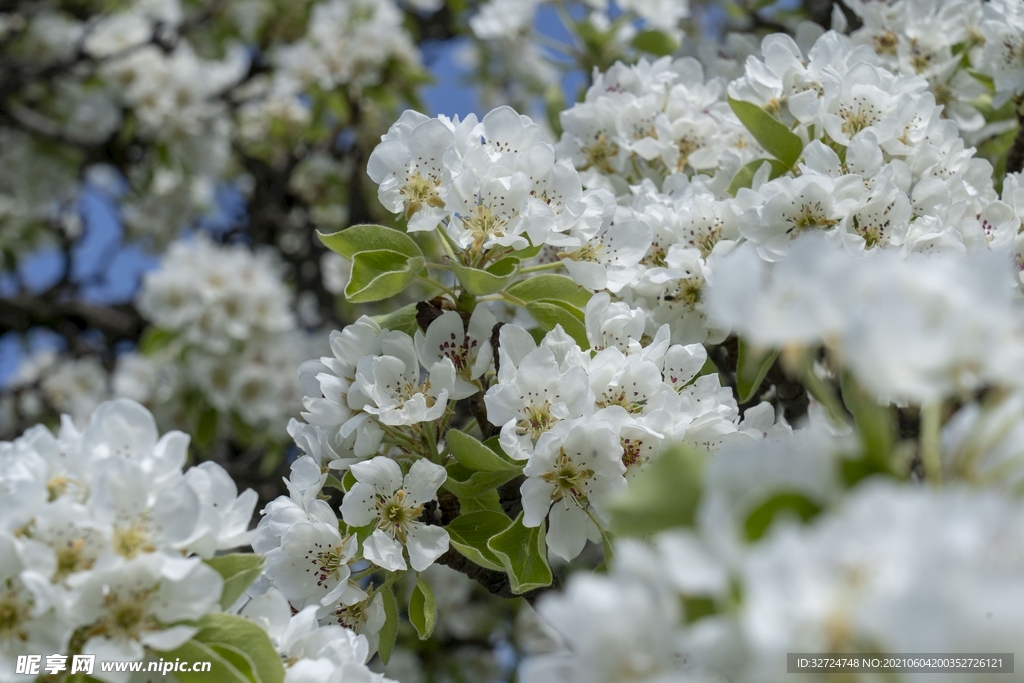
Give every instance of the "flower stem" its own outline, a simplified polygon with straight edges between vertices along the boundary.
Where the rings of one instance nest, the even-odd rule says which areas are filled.
[[[419,279],[424,281],[446,293],[454,299],[457,298],[454,292],[454,290],[448,287],[436,280],[432,278],[424,276],[420,276]]]
[[[930,482],[937,485],[941,484],[942,479],[940,453],[941,415],[941,401],[933,401],[924,404],[921,408],[920,429],[920,446],[922,465],[924,470],[925,478]]]
[[[615,556],[611,536],[604,528],[600,522],[595,516],[588,506],[583,510],[598,529],[601,536],[605,562],[606,566]]]
[[[506,292],[501,292],[501,296],[507,301],[519,307],[526,308],[526,302],[511,295]]]
[[[519,270],[520,274],[537,272],[557,269],[562,267],[561,260],[556,262],[548,263],[525,267]]]

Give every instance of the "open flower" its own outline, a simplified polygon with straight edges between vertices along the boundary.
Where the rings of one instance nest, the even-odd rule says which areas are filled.
[[[623,450],[619,437],[610,423],[584,419],[560,423],[540,437],[524,471],[527,479],[522,488],[523,526],[538,527],[548,518],[547,544],[552,553],[568,561],[576,557],[583,549],[589,536],[593,536],[589,514],[604,516],[601,506],[612,494],[625,488]]]
[[[419,521],[425,503],[435,499],[437,490],[447,477],[445,468],[425,460],[415,462],[403,480],[401,467],[394,461],[382,455],[369,461],[353,464],[351,470],[358,483],[346,494],[341,509],[344,520],[349,526],[360,527],[372,524],[376,527],[372,534],[364,543],[363,550],[365,558],[388,571],[402,571],[408,569],[402,547],[408,550],[409,562],[416,571],[423,571],[449,549],[449,535],[443,528],[426,525]]]
[[[348,397],[349,407],[377,415],[381,423],[388,425],[407,425],[437,420],[444,414],[448,399],[454,389],[456,371],[452,360],[446,356],[431,365],[425,379],[421,380],[420,363],[411,337],[401,332],[393,331],[383,335],[380,356],[364,356],[357,364],[355,383],[358,393],[350,391]]]

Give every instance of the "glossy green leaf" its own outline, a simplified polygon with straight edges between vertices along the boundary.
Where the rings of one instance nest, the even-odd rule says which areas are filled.
[[[483,296],[500,291],[516,276],[519,266],[519,260],[514,257],[506,257],[490,265],[486,270],[473,268],[452,262],[452,266],[457,278],[464,289],[475,296]]]
[[[760,159],[750,162],[739,169],[733,178],[727,190],[731,196],[735,196],[741,188],[751,188],[754,176],[764,163],[769,163],[771,168],[768,179],[771,180],[781,176],[788,172],[789,168],[779,161],[775,159]]]
[[[538,254],[543,249],[543,245],[539,245],[537,246],[532,246],[513,251],[510,255],[522,261],[532,258]]]
[[[803,144],[800,138],[781,123],[756,104],[730,98],[729,105],[742,123],[763,148],[784,164],[787,168],[791,168],[795,165],[803,150]]]
[[[409,258],[422,257],[422,252],[414,240],[407,234],[394,229],[378,225],[355,225],[341,231],[330,234],[316,233],[324,245],[336,253],[350,260],[359,252],[384,250],[397,252]]]
[[[522,512],[505,531],[494,536],[488,543],[488,547],[501,561],[504,569],[509,577],[512,590],[516,595],[551,584],[553,576],[547,560],[547,552],[543,525],[533,528],[524,527],[522,521]]]
[[[778,356],[778,350],[760,349],[753,347],[740,338],[738,346],[738,357],[736,374],[737,390],[739,397],[739,403],[746,403],[752,399]]]
[[[705,460],[699,452],[684,443],[668,449],[645,466],[630,483],[630,487],[625,493],[611,501],[610,509],[612,514],[611,531],[623,535],[642,536],[663,530],[692,524],[701,496],[701,485]]]
[[[385,622],[380,631],[379,638],[378,653],[382,662],[387,665],[396,642],[398,629],[398,612],[397,603],[391,586],[381,590],[385,618]]]
[[[260,682],[261,680],[256,672],[255,664],[248,654],[236,647],[224,644],[208,644],[210,648],[233,666],[243,675],[250,680]]]
[[[474,512],[483,511],[489,511],[502,512],[501,502],[498,493],[496,489],[490,489],[474,496],[465,496],[459,497],[461,515],[467,515]]]
[[[363,303],[383,300],[398,294],[414,281],[423,269],[426,260],[421,256],[410,257],[393,250],[358,251],[353,257],[350,278],[344,292],[347,300],[352,303]]]
[[[165,661],[173,661],[178,660],[192,664],[199,662],[210,662],[210,671],[193,671],[189,670],[175,671],[173,675],[180,683],[208,683],[213,680],[219,683],[266,683],[261,679],[257,680],[251,672],[240,671],[231,661],[223,656],[209,645],[195,640],[190,640],[177,649],[161,654]]]
[[[487,546],[490,539],[506,530],[511,524],[511,520],[501,512],[488,510],[460,514],[446,528],[449,534],[451,546],[468,559],[481,566],[499,571],[504,571],[504,566],[501,559]]]
[[[417,315],[416,304],[409,304],[389,313],[375,316],[372,319],[383,329],[401,331],[412,336],[418,328],[416,316]]]
[[[264,566],[264,560],[262,556],[252,553],[233,553],[206,559],[205,563],[218,572],[223,578],[223,589],[220,600],[221,608],[226,609],[231,607],[242,594],[260,575]]]
[[[479,471],[475,472],[457,462],[447,465],[448,477],[442,486],[460,499],[477,497],[486,492],[494,489],[517,475],[518,471],[509,469],[498,471]]]
[[[589,349],[590,345],[583,320],[583,312],[571,304],[552,300],[526,301],[526,309],[542,328],[547,331],[553,330],[556,325],[561,325],[564,331],[578,343],[582,349]]]
[[[284,678],[284,670],[277,652],[265,631],[252,621],[236,615],[221,613],[212,613],[205,616],[197,622],[199,629],[190,642],[199,643],[209,646],[227,646],[244,653],[252,664],[254,677],[258,683],[281,683]]]
[[[418,579],[411,596],[409,606],[409,619],[416,630],[420,640],[427,640],[433,632],[436,622],[437,614],[435,597],[429,585],[422,579]]]
[[[784,515],[795,516],[804,522],[809,521],[821,511],[821,507],[802,494],[794,492],[781,492],[771,497],[752,511],[748,516],[745,523],[745,530],[747,539],[752,542],[760,539],[778,515]]]
[[[510,470],[521,471],[526,462],[516,462],[502,452],[493,450],[473,437],[453,429],[447,433],[447,443],[449,449],[459,463],[468,469],[478,472],[505,472]]]
[[[633,46],[638,49],[653,55],[662,56],[670,55],[676,52],[679,48],[679,44],[672,37],[661,31],[650,29],[639,32],[634,38],[632,42]]]
[[[572,305],[579,309],[584,309],[593,295],[593,292],[576,284],[572,279],[564,275],[554,274],[541,274],[518,281],[509,287],[507,293],[525,302],[544,300],[550,300],[561,301]]]

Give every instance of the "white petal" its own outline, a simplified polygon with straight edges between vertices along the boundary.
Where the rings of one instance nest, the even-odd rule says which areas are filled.
[[[553,505],[549,518],[549,526],[546,539],[549,550],[557,556],[567,561],[571,561],[581,553],[586,544],[587,538],[587,525],[588,519],[585,512],[575,504],[563,502]]]
[[[414,506],[433,500],[436,496],[438,488],[443,484],[447,477],[445,468],[422,458],[414,463],[404,481],[404,487],[409,495],[409,505]]]
[[[389,496],[402,487],[403,477],[400,466],[393,460],[384,456],[378,456],[367,462],[353,464],[351,470],[357,481],[367,483],[373,486],[378,492]]]
[[[551,496],[554,486],[538,477],[530,477],[523,484],[521,488],[523,511],[523,525],[527,527],[539,527],[547,515],[551,504]]]
[[[412,567],[417,571],[423,571],[449,549],[449,535],[442,527],[426,525],[418,522],[411,522],[407,528],[407,546]]]
[[[150,648],[159,651],[167,651],[176,649],[193,637],[200,629],[188,626],[173,626],[161,631],[152,631],[144,633],[140,637],[140,642]]]
[[[342,516],[346,524],[353,527],[361,527],[369,524],[379,516],[376,505],[376,491],[373,486],[367,483],[359,482],[345,494],[341,507]]]
[[[406,570],[407,566],[402,551],[402,545],[378,529],[365,541],[363,549],[365,558],[377,565],[389,571],[397,571]]]

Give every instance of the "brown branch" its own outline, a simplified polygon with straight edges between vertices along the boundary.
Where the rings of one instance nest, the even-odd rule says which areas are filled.
[[[136,341],[147,323],[132,305],[100,306],[78,300],[54,301],[44,297],[27,295],[11,298],[0,298],[0,328],[8,331],[25,332],[34,327],[47,327],[53,329],[63,336],[74,336],[88,329],[98,330],[111,342],[126,340]]]

